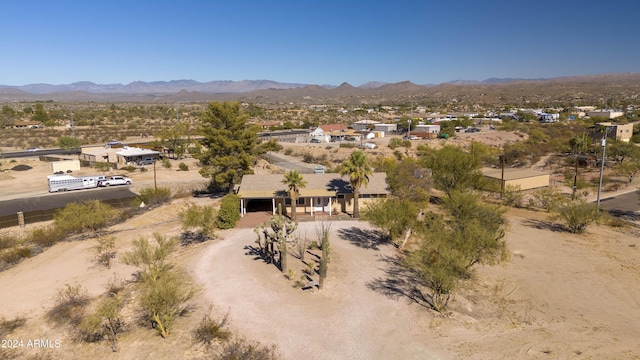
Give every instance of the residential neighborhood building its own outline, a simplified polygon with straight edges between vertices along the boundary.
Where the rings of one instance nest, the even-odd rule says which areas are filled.
[[[498,186],[504,186],[504,188],[510,186],[519,187],[520,190],[527,190],[539,188],[548,187],[550,183],[550,174],[525,168],[508,168],[503,170],[499,168],[483,168],[482,172],[485,178],[490,181],[498,184]]]
[[[609,122],[604,122],[598,123],[594,126],[591,136],[594,142],[598,142],[603,136],[604,128],[608,129],[607,132],[607,138],[616,141],[629,142],[633,134],[633,123],[621,124],[616,124]]]
[[[304,174],[304,179],[308,184],[304,187],[299,189],[299,198],[296,204],[296,210],[298,214],[314,216],[331,216],[341,214],[351,214],[353,209],[353,190],[350,185],[348,177],[335,173],[316,173],[314,174]],[[283,174],[271,174],[267,175],[244,175],[236,192],[241,199],[241,211],[242,217],[249,212],[266,211],[276,214],[278,206],[282,207],[283,214],[291,214],[291,201],[288,196],[287,185],[282,183]],[[390,189],[386,181],[386,173],[378,172],[370,175],[368,186],[360,188],[360,197],[359,206],[364,206],[370,200],[387,197],[390,193]]]
[[[613,119],[624,115],[624,111],[612,110],[597,110],[595,111],[589,111],[587,112],[587,116],[592,117],[600,117],[609,119]]]

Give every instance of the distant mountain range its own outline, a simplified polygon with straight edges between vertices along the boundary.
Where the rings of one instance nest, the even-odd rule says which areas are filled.
[[[201,83],[193,80],[174,80],[170,81],[158,81],[150,82],[138,81],[127,84],[98,84],[88,81],[84,81],[68,84],[56,85],[39,83],[18,86],[0,85],[0,90],[11,89],[19,90],[31,94],[45,94],[69,92],[85,92],[91,94],[175,94],[183,91],[210,94],[229,94],[246,93],[258,90],[277,89],[293,89],[313,86],[312,84],[292,83],[284,83],[268,80],[219,81],[214,81]],[[505,83],[517,81],[527,81],[531,79],[509,78],[491,78],[483,81],[459,80],[446,82],[450,84],[460,85]],[[362,89],[374,89],[390,84],[376,81],[363,84],[356,88]],[[324,85],[317,85],[328,89],[339,88],[340,86]],[[397,84],[407,84],[410,82],[406,81]],[[345,85],[352,86],[344,82],[341,86]],[[419,86],[434,86],[432,85],[415,85]]]
[[[362,104],[405,101],[410,96],[413,103],[424,100],[433,101],[485,102],[542,101],[581,99],[588,100],[602,98],[636,99],[640,92],[640,73],[619,74],[606,74],[545,79],[493,78],[482,81],[457,80],[435,85],[418,85],[408,81],[396,83],[370,82],[355,87],[346,82],[338,86],[294,83],[284,83],[268,80],[214,81],[201,83],[193,80],[156,81],[152,82],[137,81],[126,85],[118,84],[98,84],[86,81],[63,85],[33,84],[18,86],[0,85],[0,102],[21,101],[85,101],[108,102],[196,102],[234,100],[270,103],[278,102]]]

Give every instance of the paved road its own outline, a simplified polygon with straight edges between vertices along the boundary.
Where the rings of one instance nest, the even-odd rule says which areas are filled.
[[[307,174],[313,174],[316,166],[322,166],[319,164],[313,164],[305,163],[300,161],[295,158],[280,154],[269,152],[265,156],[271,164],[287,170],[296,169],[300,171],[300,173]]]
[[[0,202],[0,217],[10,215],[14,215],[20,211],[24,213],[38,211],[62,208],[69,203],[95,199],[100,200],[112,200],[132,198],[137,195],[131,191],[128,186],[117,186],[119,187],[100,188],[80,190],[76,190],[62,193],[55,193],[38,196],[8,200]]]
[[[612,214],[618,216],[624,215],[631,216],[640,216],[640,198],[635,191],[617,195],[600,200],[600,208],[608,211]]]

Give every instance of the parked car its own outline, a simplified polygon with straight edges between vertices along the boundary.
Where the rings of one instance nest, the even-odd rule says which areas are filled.
[[[27,152],[34,152],[41,151],[41,149],[39,148],[29,148],[28,147]]]
[[[155,160],[156,159],[150,158],[144,158],[137,163],[139,166],[150,165],[154,164]]]
[[[115,185],[129,185],[132,183],[132,179],[127,177],[121,176],[112,176],[103,180],[99,180],[98,185],[98,186],[103,187],[107,187]]]
[[[318,143],[322,142],[318,139],[314,138],[310,140],[310,143]]]

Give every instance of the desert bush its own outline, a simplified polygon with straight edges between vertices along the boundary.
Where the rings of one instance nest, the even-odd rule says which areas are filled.
[[[216,219],[217,215],[215,209],[211,206],[200,206],[193,204],[189,204],[189,206],[183,211],[178,214],[182,224],[183,230],[186,231],[192,228],[197,228],[200,233],[207,237],[212,238],[215,236]]]
[[[118,351],[117,344],[117,335],[123,331],[124,323],[121,313],[124,303],[119,295],[114,296],[108,296],[99,303],[94,312],[84,317],[78,326],[79,331],[83,340],[89,342],[96,342],[106,338],[109,342],[113,352]]]
[[[566,201],[565,197],[558,189],[554,188],[544,188],[537,190],[533,193],[533,197],[536,201],[536,206],[541,208],[548,212],[550,212],[558,207]]]
[[[5,320],[4,318],[0,319],[0,339],[5,339],[7,335],[11,333],[15,330],[22,327],[26,322],[26,317],[17,317],[11,320]]]
[[[27,241],[42,247],[45,248],[52,246],[62,239],[63,235],[61,231],[57,227],[53,226],[48,226],[41,228],[35,229],[30,233]]]
[[[288,148],[284,149],[284,155],[285,155],[289,156],[293,154],[294,152],[292,148]]]
[[[57,291],[54,300],[55,303],[53,308],[48,311],[47,316],[48,319],[57,323],[69,323],[73,325],[77,325],[81,322],[84,315],[84,307],[88,304],[90,299],[86,290],[79,284],[74,285],[66,284],[64,288]]]
[[[241,216],[240,209],[240,197],[235,194],[227,194],[222,198],[220,208],[217,215],[216,222],[218,228],[223,229],[229,229],[235,227],[236,223],[240,220]]]
[[[99,171],[109,171],[111,167],[109,163],[107,162],[96,162],[94,165],[95,169]]]
[[[111,263],[111,259],[114,258],[116,253],[115,248],[115,237],[111,236],[102,236],[97,239],[98,244],[94,248],[96,255],[96,261],[101,265],[106,267],[110,270]]]
[[[198,326],[194,329],[193,334],[194,340],[207,346],[210,346],[215,339],[223,340],[227,340],[231,335],[229,331],[223,329],[227,321],[229,313],[224,316],[222,320],[218,321],[214,320],[211,315],[211,306],[201,320]]]
[[[595,205],[581,201],[575,201],[563,206],[558,209],[558,215],[565,223],[568,230],[573,233],[581,233],[585,231],[588,225],[594,222],[598,217],[598,212]]]
[[[281,359],[282,356],[275,345],[267,346],[256,342],[252,342],[242,339],[235,339],[227,343],[222,348],[218,358],[221,360],[249,360],[247,359],[256,360],[274,360]]]
[[[524,193],[523,195],[520,185],[512,185],[510,184],[505,186],[505,189],[503,195],[503,201],[505,205],[519,208],[523,206]]]
[[[126,166],[121,168],[121,169],[131,173],[136,171],[137,169],[138,168],[133,165],[130,165]]]
[[[156,330],[164,339],[170,334],[174,321],[180,316],[186,314],[191,307],[189,301],[195,296],[196,292],[195,288],[190,284],[189,280],[185,275],[179,274],[174,271],[165,271],[158,277],[151,281],[146,281],[142,283],[142,293],[140,299],[141,304],[149,320],[153,323]]]
[[[340,144],[340,147],[343,148],[355,148],[356,146],[356,144],[350,143],[344,143]]]
[[[54,216],[54,224],[57,229],[64,233],[80,233],[88,231],[92,231],[97,234],[101,229],[114,223],[121,218],[122,212],[105,203],[95,200],[89,200],[81,203],[70,203],[60,210]]]
[[[158,205],[168,202],[171,198],[171,189],[163,187],[153,188],[154,187],[149,187],[141,190],[139,195],[137,197],[135,203],[139,204],[143,203],[149,206]]]
[[[18,237],[12,234],[1,234],[0,237],[0,250],[10,248],[16,245],[19,241]]]
[[[122,255],[122,260],[125,264],[137,266],[141,269],[141,280],[148,281],[158,278],[162,273],[167,271],[170,267],[166,262],[167,257],[174,251],[178,243],[178,239],[174,237],[168,237],[155,233],[153,235],[156,245],[152,246],[147,238],[141,237],[133,241],[133,248]]]
[[[182,171],[188,171],[189,169],[189,168],[184,162],[180,162],[179,165],[179,169]]]
[[[163,158],[162,161],[163,168],[164,167],[168,169],[172,167],[172,165],[171,161],[167,158]]]
[[[31,255],[31,249],[27,246],[20,246],[5,250],[0,256],[0,259],[10,265],[15,264],[21,261],[25,258],[29,258]]]

